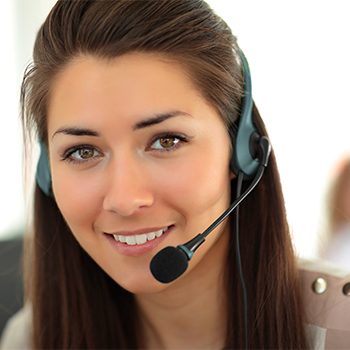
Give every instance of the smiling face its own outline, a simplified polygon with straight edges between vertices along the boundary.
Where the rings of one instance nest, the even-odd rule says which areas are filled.
[[[58,76],[53,86],[48,111],[48,137],[53,189],[57,204],[72,232],[80,244],[105,272],[124,288],[135,293],[148,293],[164,290],[168,285],[162,285],[153,278],[149,270],[149,262],[157,252],[169,245],[176,246],[187,241],[206,229],[230,205],[230,172],[229,168],[230,140],[225,127],[216,109],[207,102],[194,87],[190,80],[178,66],[154,56],[131,54],[109,61],[88,57],[76,59]],[[176,283],[190,274],[194,275],[205,262],[226,244],[229,229],[221,224],[196,252],[186,272]]]

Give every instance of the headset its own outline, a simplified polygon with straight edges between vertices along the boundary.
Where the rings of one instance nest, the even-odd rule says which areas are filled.
[[[35,178],[37,184],[44,194],[49,197],[53,197],[52,186],[51,174],[48,156],[44,142],[41,139],[39,142],[40,150],[40,154],[37,166]]]
[[[244,91],[241,104],[241,114],[239,120],[239,124],[236,136],[231,138],[233,149],[230,165],[233,172],[237,177],[241,171],[244,175],[244,179],[251,178],[257,171],[259,166],[259,162],[257,158],[257,151],[258,153],[257,143],[260,138],[258,131],[253,122],[253,118],[252,114],[253,108],[252,87],[250,69],[245,56],[241,50],[238,51],[242,66],[242,72],[244,76]]]

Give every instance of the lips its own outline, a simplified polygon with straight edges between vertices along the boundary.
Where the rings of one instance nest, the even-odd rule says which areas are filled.
[[[163,228],[157,227],[147,229],[143,229],[135,231],[123,231],[111,233],[103,233],[113,248],[119,253],[126,256],[137,257],[151,252],[166,239],[167,236],[172,233],[175,226],[171,225]]]
[[[141,245],[156,238],[157,236],[157,238],[162,237],[163,233],[167,231],[169,227],[165,227],[165,228],[158,230],[146,233],[131,235],[125,235],[113,234],[114,239],[118,242],[124,243],[131,246],[134,245]]]

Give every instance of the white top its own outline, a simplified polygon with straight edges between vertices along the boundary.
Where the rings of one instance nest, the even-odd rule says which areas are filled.
[[[10,319],[7,323],[0,340],[0,349],[3,350],[21,349],[22,350],[30,350],[29,345],[29,338],[31,319],[31,310],[29,306],[20,310],[13,316]]]

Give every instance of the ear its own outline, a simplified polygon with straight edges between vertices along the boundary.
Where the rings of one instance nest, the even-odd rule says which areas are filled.
[[[230,174],[230,180],[231,180],[237,177],[231,169],[230,169],[229,173],[230,172],[229,176]]]

